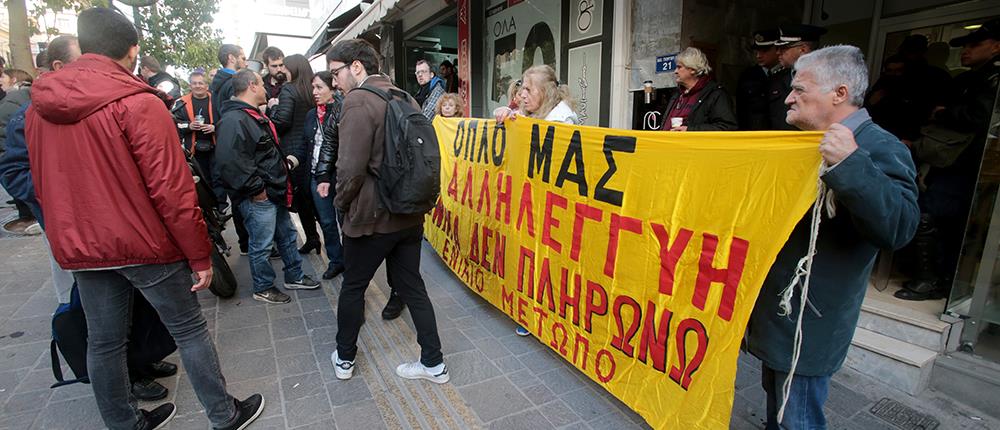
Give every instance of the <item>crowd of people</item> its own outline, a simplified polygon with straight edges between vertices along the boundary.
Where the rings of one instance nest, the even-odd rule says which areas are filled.
[[[223,369],[195,294],[213,282],[212,249],[186,157],[193,158],[211,187],[219,213],[231,213],[240,253],[248,257],[254,299],[276,306],[292,302],[285,290],[321,288],[322,283],[303,271],[303,254],[325,251],[328,263],[321,280],[343,277],[338,295],[336,347],[330,358],[339,380],[353,377],[367,286],[384,262],[391,293],[381,317],[394,320],[408,307],[421,349],[420,358],[396,367],[398,377],[448,383],[434,309],[420,273],[424,213],[388,211],[375,173],[386,164],[385,141],[398,131],[386,117],[389,106],[423,114],[421,120],[465,115],[454,64],[445,60],[437,71],[424,59],[413,65],[419,90],[410,97],[382,72],[378,50],[360,38],[340,42],[325,52],[327,70],[313,71],[306,57],[270,47],[261,52],[265,75],[249,68],[243,48],[226,43],[218,48],[218,70],[195,69],[187,76],[188,94],[153,56],[140,57],[138,34],[127,18],[112,9],[91,8],[79,14],[78,37],[61,36],[51,42],[43,63],[47,70],[37,81],[23,71],[5,68],[0,84],[6,95],[0,104],[6,151],[0,163],[0,178],[27,220],[37,221],[51,252],[54,284],[61,304],[77,294],[87,321],[87,369],[104,423],[111,429],[158,429],[176,413],[173,403],[142,411],[135,400],[164,398],[167,390],[154,379],[176,373],[178,366],[158,360],[136,363],[126,360],[129,320],[136,292],[154,309],[178,348],[192,386],[215,429],[243,429],[261,414],[266,400],[259,394],[237,400],[227,392]],[[740,75],[735,101],[713,77],[709,59],[696,47],[677,54],[676,90],[663,113],[663,131],[821,130],[822,180],[833,192],[838,214],[821,224],[809,296],[804,341],[798,363],[790,362],[798,315],[781,310],[778,298],[810,244],[810,219],[801,220],[769,271],[748,327],[746,349],[762,360],[762,385],[767,394],[768,428],[801,428],[825,428],[824,407],[831,376],[843,365],[878,250],[903,248],[916,235],[917,275],[897,296],[913,300],[937,297],[954,268],[948,224],[967,212],[990,113],[1000,65],[1000,26],[996,20],[950,43],[962,49],[961,64],[971,70],[954,78],[928,61],[926,39],[911,38],[885,62],[881,80],[869,89],[867,67],[860,49],[850,46],[819,47],[824,29],[803,24],[755,33],[752,47],[757,64]],[[492,111],[498,122],[516,121],[521,116],[578,125],[574,98],[551,65],[527,68],[508,90],[510,104]],[[960,153],[942,156],[929,141],[947,132],[970,137]],[[302,247],[290,215],[297,212],[305,235]],[[281,258],[284,277],[279,285],[270,259]],[[781,388],[794,375],[788,392]]]

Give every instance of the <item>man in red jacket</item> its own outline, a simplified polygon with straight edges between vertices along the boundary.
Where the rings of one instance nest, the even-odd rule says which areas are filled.
[[[106,8],[93,8],[80,13],[78,22],[79,44],[83,54],[77,61],[39,79],[33,90],[33,104],[26,114],[26,132],[31,170],[37,198],[46,217],[47,233],[55,259],[62,268],[74,271],[88,324],[88,371],[102,419],[110,429],[157,429],[174,415],[174,405],[168,403],[149,412],[140,410],[129,389],[125,352],[131,294],[138,291],[151,303],[178,344],[189,379],[213,426],[219,429],[242,429],[263,411],[263,399],[258,393],[240,402],[227,393],[216,350],[194,292],[208,287],[212,277],[210,258],[211,248],[191,177],[170,115],[162,100],[163,95],[133,75],[138,51],[138,34],[130,22],[121,14]],[[192,286],[192,270],[198,282]]]

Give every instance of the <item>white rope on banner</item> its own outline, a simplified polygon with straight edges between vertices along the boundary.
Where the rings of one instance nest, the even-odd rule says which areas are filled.
[[[779,315],[784,316],[792,315],[791,301],[795,291],[795,286],[802,282],[799,311],[797,318],[793,344],[793,349],[791,365],[787,376],[782,387],[782,401],[777,417],[778,423],[782,422],[796,368],[800,357],[802,340],[802,324],[807,305],[809,305],[808,296],[812,265],[816,251],[820,225],[824,208],[832,218],[835,214],[834,195],[832,190],[827,192],[826,186],[821,178],[817,178],[817,196],[813,206],[811,223],[809,247],[806,256],[802,257],[797,264],[795,272],[788,286],[782,291],[779,306]]]

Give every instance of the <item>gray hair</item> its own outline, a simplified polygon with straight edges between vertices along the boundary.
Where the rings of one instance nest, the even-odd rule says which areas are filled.
[[[712,69],[706,56],[701,50],[693,47],[688,47],[679,53],[676,58],[677,64],[682,64],[686,67],[693,70],[697,76],[704,76],[711,72]]]
[[[847,87],[849,95],[849,103],[859,107],[863,105],[865,93],[868,87],[868,73],[863,54],[858,47],[847,45],[836,45],[817,50],[801,56],[794,65],[795,73],[807,70],[814,74],[815,81],[826,91],[832,91],[842,85]]]

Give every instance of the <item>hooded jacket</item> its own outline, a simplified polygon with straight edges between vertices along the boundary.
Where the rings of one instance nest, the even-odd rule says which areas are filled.
[[[191,172],[183,154],[173,122],[160,93],[110,58],[94,54],[86,54],[61,70],[43,75],[33,86],[31,107],[27,110],[25,126],[31,173],[36,195],[45,216],[46,229],[53,255],[62,268],[69,270],[92,270],[151,264],[164,264],[187,260],[192,270],[201,271],[210,268],[211,246],[196,194]]]
[[[245,109],[258,109],[238,99],[231,99],[222,103],[222,114],[217,131],[216,163],[220,178],[234,203],[249,199],[265,190],[270,202],[288,207],[288,174],[285,163],[285,158],[280,143],[272,133],[270,120],[261,114],[259,121],[247,113]]]

